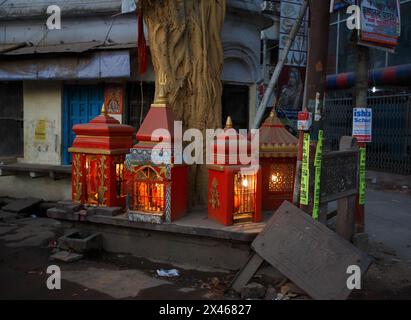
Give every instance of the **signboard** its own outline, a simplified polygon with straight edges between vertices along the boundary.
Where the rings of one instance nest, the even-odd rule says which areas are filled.
[[[360,42],[365,44],[393,49],[398,45],[398,40],[400,36],[401,29],[400,10],[400,5],[399,0],[386,0],[382,1],[378,0],[364,0],[360,2],[361,14],[361,19]]]
[[[37,141],[42,141],[46,140],[46,121],[44,120],[37,120],[35,130],[35,135],[34,139]]]
[[[301,131],[309,131],[312,125],[312,113],[308,112],[298,112],[298,118],[297,129]]]
[[[350,5],[355,5],[356,0],[331,0],[331,12],[333,12],[345,7],[349,6]]]
[[[356,138],[358,142],[366,143],[367,142],[372,142],[372,108],[353,108],[353,125],[352,136]]]
[[[318,141],[316,149],[315,160],[314,159],[315,174],[314,191],[314,195],[313,214],[312,212],[313,219],[318,220],[319,214],[320,199],[321,177],[322,158],[323,146],[323,130],[319,130],[318,135]]]
[[[287,124],[294,130],[297,130],[297,124],[298,112],[301,111],[302,106],[303,102],[304,84],[305,76],[305,68],[299,67],[284,66],[279,78],[278,83],[278,110],[277,114],[280,119],[285,119]]]
[[[287,65],[301,67],[305,67],[307,64],[308,31],[308,15],[307,13],[303,19],[300,29],[294,41],[293,42],[284,64]],[[284,49],[287,38],[295,22],[299,15],[303,0],[281,0],[281,6],[280,10],[281,14],[280,25],[280,32],[279,47],[280,51]]]
[[[121,11],[123,14],[132,12],[136,11],[137,8],[135,0],[122,0]]]
[[[278,116],[282,119],[286,119],[287,124],[295,131],[297,130],[297,116],[302,107],[304,90],[305,68],[307,64],[308,38],[308,31],[309,13],[307,8],[307,10],[300,27],[287,55],[278,82]],[[287,39],[300,13],[303,0],[281,0],[280,11],[280,22],[279,49],[281,54],[286,45]]]
[[[121,84],[107,84],[105,87],[104,97],[105,105],[109,114],[120,114],[120,116],[123,112],[123,106],[124,86]]]

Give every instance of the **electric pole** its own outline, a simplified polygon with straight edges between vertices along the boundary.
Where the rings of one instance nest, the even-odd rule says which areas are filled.
[[[309,41],[308,56],[304,96],[303,109],[312,113],[313,117],[313,125],[311,129],[311,140],[314,146],[309,149],[314,150],[318,137],[318,132],[323,128],[323,107],[325,95],[326,83],[326,78],[328,50],[330,14],[330,0],[311,0],[309,8],[310,16]],[[303,155],[304,132],[300,131],[300,139],[298,156],[297,161],[296,176],[294,198],[294,202],[298,204],[301,185],[301,171]],[[309,194],[313,195],[314,185],[311,180],[309,188]],[[311,205],[301,205],[302,209],[309,213]]]
[[[369,48],[365,46],[356,44],[357,61],[356,72],[355,95],[355,108],[367,108],[368,106],[367,98],[368,94],[368,70],[369,52]],[[356,200],[355,223],[356,229],[356,233],[363,233],[365,228],[364,225],[364,217],[365,213],[364,204],[360,204],[359,198],[358,196]],[[366,144],[363,142],[359,142],[358,145],[361,152],[366,152]]]

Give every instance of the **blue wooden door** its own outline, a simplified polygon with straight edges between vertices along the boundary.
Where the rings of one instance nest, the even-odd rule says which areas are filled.
[[[101,86],[79,85],[72,85],[68,86],[65,86],[64,91],[63,132],[63,164],[71,164],[71,155],[68,151],[74,141],[75,135],[71,128],[76,124],[86,123],[95,117],[100,114],[101,109],[104,99],[104,91]]]

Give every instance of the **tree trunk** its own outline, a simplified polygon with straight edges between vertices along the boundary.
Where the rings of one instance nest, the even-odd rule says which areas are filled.
[[[166,89],[170,103],[178,119],[183,121],[184,129],[191,128],[200,129],[204,134],[206,129],[213,129],[221,126],[221,99],[222,91],[221,76],[224,56],[221,39],[221,32],[225,15],[225,0],[142,0],[142,8],[148,32],[150,51],[156,77],[163,73],[167,76]],[[193,165],[190,169],[190,206],[207,203],[207,169],[205,165]],[[156,87],[156,97],[158,93],[158,87]]]

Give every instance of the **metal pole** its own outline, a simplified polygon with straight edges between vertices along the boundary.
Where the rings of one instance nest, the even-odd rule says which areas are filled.
[[[264,94],[263,98],[257,110],[255,120],[253,126],[254,129],[258,128],[260,124],[265,111],[272,93],[276,85],[285,62],[289,51],[294,40],[299,30],[303,20],[306,11],[308,6],[308,0],[303,2],[300,11],[299,15],[296,20],[288,36],[284,49],[280,51],[280,56],[270,81],[267,89]]]

